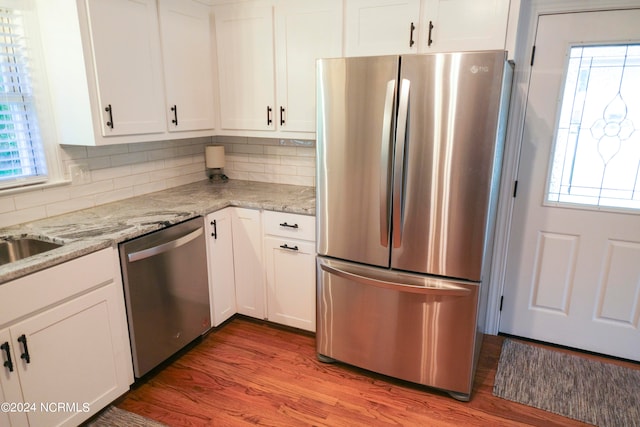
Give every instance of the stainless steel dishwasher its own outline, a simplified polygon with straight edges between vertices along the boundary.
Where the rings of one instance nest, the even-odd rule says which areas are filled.
[[[203,217],[199,217],[120,244],[119,248],[135,377],[140,378],[176,352],[208,330],[211,325],[206,254]]]

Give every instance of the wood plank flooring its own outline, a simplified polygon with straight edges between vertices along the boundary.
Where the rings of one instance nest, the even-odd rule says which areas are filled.
[[[323,426],[581,426],[585,424],[530,407],[510,402],[493,396],[492,389],[503,337],[486,336],[482,348],[471,402],[460,402],[439,391],[391,379],[342,364],[323,364],[316,359],[314,336],[237,316],[140,383],[116,403],[118,407],[156,420],[171,426],[234,426],[253,425],[286,426],[308,425]]]

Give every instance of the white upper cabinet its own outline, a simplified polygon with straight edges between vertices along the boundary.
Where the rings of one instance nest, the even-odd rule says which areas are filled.
[[[276,97],[276,124],[282,132],[315,132],[315,99],[316,59],[342,56],[342,0],[325,0],[321,1],[309,0],[283,0],[277,2],[275,10]]]
[[[345,0],[345,56],[359,56],[418,53],[418,32],[420,16],[420,0]]]
[[[169,132],[209,129],[214,129],[213,60],[210,17],[210,8],[200,3],[181,0],[159,0],[159,12],[166,96],[165,111]]]
[[[345,56],[354,56],[480,50],[505,49],[510,2],[517,5],[520,1],[498,0],[345,0]]]
[[[236,131],[250,131],[242,133],[253,136],[313,137],[311,133],[315,132],[315,62],[317,58],[342,56],[342,2],[338,0],[323,1],[303,0],[259,0],[214,6],[220,103],[220,125],[222,134],[240,134]]]
[[[165,128],[163,105],[162,68],[157,13],[155,0],[90,0],[86,1],[88,22],[91,31],[90,42],[94,62],[99,106],[102,112],[101,131],[103,136],[112,136],[163,132]]]
[[[59,144],[75,145],[103,145],[213,135],[213,98],[211,33],[209,25],[209,6],[189,1],[159,0],[160,14],[155,0],[35,0],[42,48]],[[174,104],[178,110],[178,127],[170,121],[175,120]],[[167,33],[161,45],[161,30]],[[169,132],[182,130],[191,132]]]
[[[448,51],[493,50],[505,49],[510,0],[424,0],[424,5],[421,22],[419,51],[427,53],[433,51],[444,52]]]
[[[220,124],[222,129],[253,130],[275,130],[275,114],[273,28],[272,5],[267,2],[244,2],[214,7],[216,33],[217,55],[220,102]]]

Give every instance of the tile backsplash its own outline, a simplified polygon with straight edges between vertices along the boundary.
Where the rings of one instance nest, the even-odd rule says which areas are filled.
[[[229,178],[234,179],[309,186],[315,186],[315,140],[302,140],[267,138],[257,138],[216,136],[213,140],[216,145],[224,145],[226,165],[224,171]]]
[[[304,141],[263,138],[231,137],[218,136],[190,139],[116,145],[100,147],[62,146],[60,150],[61,160],[66,177],[72,183],[20,192],[10,191],[4,196],[0,194],[0,228],[66,213],[198,181],[207,179],[204,158],[204,147],[211,144],[224,145],[226,165],[223,172],[232,179],[258,181],[310,186],[315,185],[315,141]]]

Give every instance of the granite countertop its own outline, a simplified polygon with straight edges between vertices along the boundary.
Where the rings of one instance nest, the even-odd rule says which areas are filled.
[[[0,229],[0,239],[11,237],[33,237],[64,244],[59,248],[18,261],[0,266],[0,284],[81,256],[174,224],[230,206],[234,206],[310,215],[315,215],[315,188],[289,185],[230,180],[226,183],[215,183],[202,181],[62,215]]]

